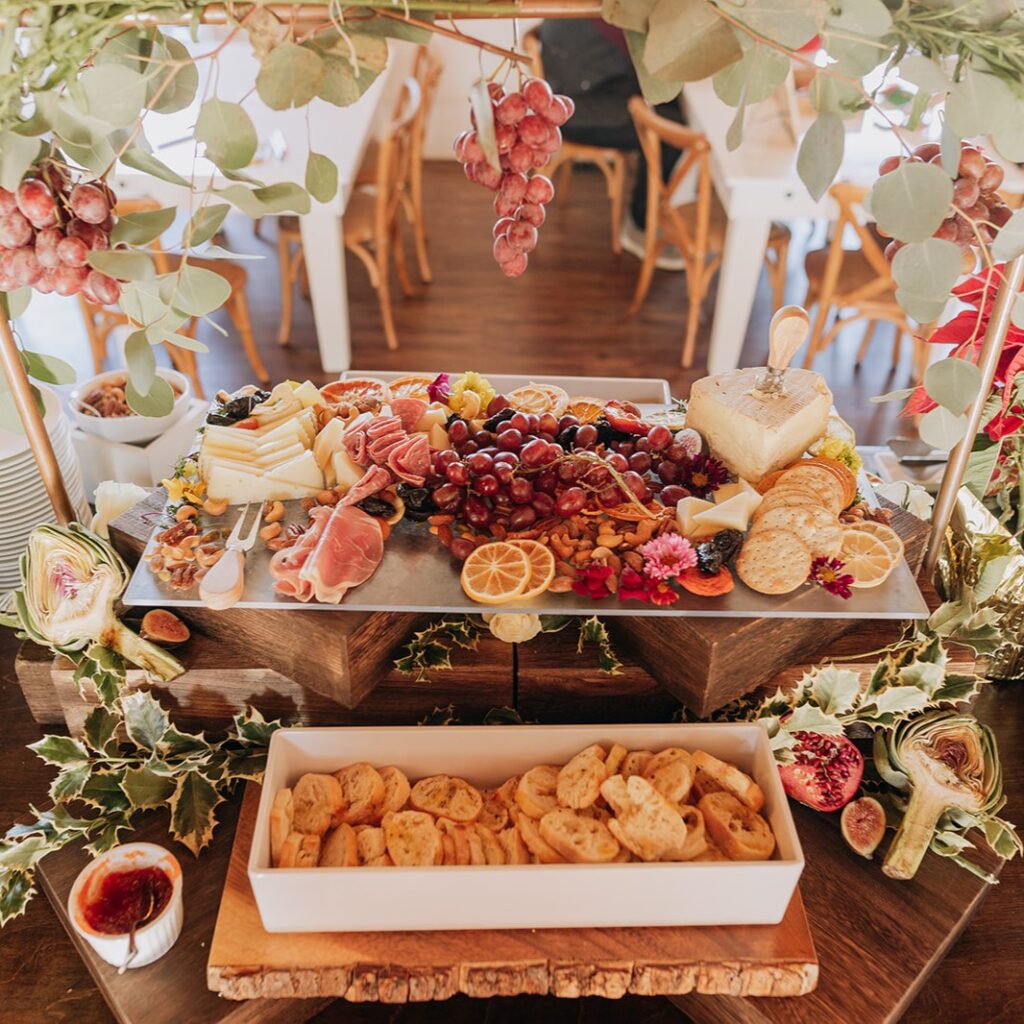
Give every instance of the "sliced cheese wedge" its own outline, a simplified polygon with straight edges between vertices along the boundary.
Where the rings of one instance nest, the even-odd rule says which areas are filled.
[[[334,452],[331,458],[331,466],[334,476],[334,485],[344,493],[357,483],[365,473],[365,469],[354,462],[346,449],[342,447]]]
[[[436,406],[438,407],[431,406],[425,411],[416,427],[416,432],[425,432],[429,433],[434,425],[439,425],[443,428],[446,424],[448,413],[445,407]]]
[[[737,482],[725,485],[713,492],[713,498],[716,505],[721,505],[730,500],[741,495],[745,497],[749,506],[748,515],[752,515],[764,498],[748,481],[742,479]]]
[[[312,450],[319,466],[324,470],[331,464],[333,454],[342,448],[343,444],[342,439],[345,432],[345,424],[343,420],[336,418],[329,421],[316,437],[313,443]]]
[[[709,509],[697,513],[692,519],[698,528],[710,528],[715,531],[726,529],[734,529],[744,533],[747,529],[751,512],[749,498],[744,494],[737,494],[718,505],[714,505]]]
[[[695,516],[700,513],[715,508],[714,503],[695,497],[686,497],[678,502],[676,514],[680,532],[687,537],[693,537],[700,529],[700,524],[695,522]]]
[[[307,380],[294,389],[294,395],[302,404],[304,408],[310,408],[318,404],[324,404],[319,391],[315,384]]]
[[[242,469],[215,466],[206,482],[208,495],[213,499],[226,499],[233,505],[270,500],[283,500],[298,499],[314,496],[321,487],[311,487],[271,480],[263,474],[246,472]]]
[[[439,424],[434,423],[430,428],[427,435],[429,444],[432,449],[439,450],[451,449],[451,445],[447,432],[443,423]]]
[[[323,475],[312,452],[308,450],[297,457],[270,470],[265,475],[266,480],[281,483],[311,488],[315,491],[323,489],[324,483]]]

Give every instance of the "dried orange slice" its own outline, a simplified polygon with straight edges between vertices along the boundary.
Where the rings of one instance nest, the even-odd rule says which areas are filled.
[[[490,542],[477,547],[465,560],[460,579],[465,593],[473,600],[483,604],[499,604],[520,597],[526,590],[532,575],[530,560],[523,549],[507,542]]]
[[[897,562],[904,556],[904,543],[895,530],[884,524],[869,519],[865,520],[850,524],[846,528],[852,530],[860,530],[880,539],[886,546],[892,558]]]
[[[329,383],[320,389],[321,395],[327,403],[334,404],[353,403],[360,399],[384,403],[390,400],[392,393],[388,384],[381,379],[370,377],[354,377]]]
[[[529,599],[538,596],[546,591],[554,578],[556,565],[553,553],[547,546],[535,540],[529,539],[518,539],[507,542],[523,550],[529,561],[531,573],[525,589],[518,597],[522,599]]]
[[[723,565],[716,573],[708,575],[704,574],[696,567],[687,568],[678,579],[681,586],[689,592],[699,596],[710,597],[715,597],[731,592],[734,588],[732,573]]]
[[[428,387],[434,379],[427,375],[407,375],[388,382],[392,398],[414,398],[429,401]]]
[[[576,417],[582,425],[595,422],[601,415],[605,404],[603,400],[587,396],[570,397],[565,413]]]
[[[584,508],[581,514],[587,516],[606,516],[617,520],[638,522],[644,519],[658,519],[675,514],[675,509],[664,506],[653,502],[643,507],[628,501],[611,507]],[[642,507],[647,509],[646,513],[641,511]]]
[[[853,588],[871,588],[883,583],[897,563],[884,542],[866,531],[854,528],[843,530],[842,546],[838,557],[844,564],[845,571],[854,577]]]
[[[549,413],[560,418],[569,404],[569,395],[564,389],[555,385],[531,382],[510,392],[507,396],[511,405],[518,410],[539,415]]]

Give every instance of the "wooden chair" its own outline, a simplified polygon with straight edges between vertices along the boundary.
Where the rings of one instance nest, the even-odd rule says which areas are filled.
[[[921,380],[927,363],[928,351],[925,341],[934,328],[932,324],[914,327],[895,299],[896,286],[883,250],[887,242],[867,220],[862,206],[869,189],[848,183],[837,183],[828,190],[839,211],[831,241],[827,247],[807,252],[805,259],[808,288],[804,303],[807,309],[815,302],[818,306],[803,367],[810,367],[818,354],[828,348],[840,331],[856,321],[866,321],[866,328],[855,360],[859,366],[865,357],[878,321],[894,324],[895,333],[892,349],[892,364],[895,369],[899,362],[904,333],[914,341],[913,380]],[[849,227],[856,235],[861,248],[850,251],[842,246]],[[834,320],[826,330],[826,324],[834,312]]]
[[[689,302],[681,360],[682,367],[692,366],[701,307],[711,281],[721,262],[727,223],[725,212],[714,193],[710,173],[710,145],[704,134],[657,115],[642,98],[637,95],[628,102],[648,166],[648,203],[646,223],[646,249],[630,312],[636,314],[648,293],[659,254],[666,245],[675,245],[684,257]],[[771,229],[766,257],[776,309],[782,305],[790,234],[786,226],[775,224]],[[677,206],[673,205],[673,194],[693,168],[696,172],[697,200]],[[667,183],[663,181],[661,162],[662,141],[684,152]]]
[[[415,76],[405,81],[394,117],[372,158],[373,174],[360,180],[344,212],[342,227],[344,245],[366,265],[372,287],[377,291],[387,346],[393,350],[399,348],[390,303],[390,272],[392,256],[402,292],[408,297],[414,293],[408,273],[399,219],[399,211],[414,225],[414,203],[411,186],[413,153],[423,151],[413,146],[415,131],[423,132],[421,86]],[[304,264],[304,254],[297,217],[278,217],[278,238],[282,308],[278,340],[283,346],[290,342],[293,292]],[[422,254],[417,242],[417,253],[424,280],[429,282],[430,268],[427,262],[424,236]],[[440,73],[439,64],[430,84],[432,89]]]
[[[188,265],[209,270],[222,276],[230,285],[231,293],[223,308],[239,334],[249,362],[260,383],[269,383],[269,376],[260,357],[255,343],[246,295],[248,273],[240,264],[225,260],[211,260],[190,256]],[[95,372],[99,373],[107,353],[109,336],[115,327],[132,324],[121,310],[95,305],[79,293],[79,301],[92,354]],[[168,344],[167,349],[173,367],[190,377],[196,397],[204,397],[194,351]],[[158,237],[150,246],[157,272],[163,274],[173,272],[180,264],[181,256],[166,253]],[[117,215],[160,209],[160,205],[154,199],[121,200],[117,206]],[[198,324],[197,318],[191,318],[180,332],[194,339]]]
[[[552,178],[558,175],[558,189],[563,199],[567,196],[574,164],[589,163],[597,167],[605,179],[608,197],[611,204],[611,239],[613,253],[621,253],[621,237],[627,155],[624,151],[612,148],[581,144],[563,138],[562,146],[543,169],[545,174]],[[532,73],[539,78],[545,78],[539,33],[538,29],[532,29],[524,35],[523,47],[531,62]]]

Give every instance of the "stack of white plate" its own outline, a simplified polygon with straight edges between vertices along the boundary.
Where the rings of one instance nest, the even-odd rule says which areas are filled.
[[[19,562],[31,530],[40,524],[57,522],[55,515],[26,436],[22,433],[13,433],[0,429],[0,596],[20,585]],[[78,464],[73,447],[69,422],[56,393],[47,388],[40,387],[46,411],[44,420],[71,501],[81,521],[88,523],[90,518]]]

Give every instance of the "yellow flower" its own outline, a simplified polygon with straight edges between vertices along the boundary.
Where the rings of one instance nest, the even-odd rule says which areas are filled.
[[[857,473],[862,466],[862,460],[853,444],[842,438],[827,434],[812,450],[814,455],[825,458],[830,458],[840,462],[847,466],[852,472]]]
[[[451,387],[448,402],[449,407],[456,412],[461,412],[466,404],[466,392],[473,392],[479,400],[478,408],[470,413],[470,418],[485,414],[488,406],[495,396],[496,392],[488,380],[479,373],[472,371],[467,371]]]
[[[169,500],[173,503],[183,500],[186,485],[185,481],[176,477],[161,480],[161,484],[167,491]]]

